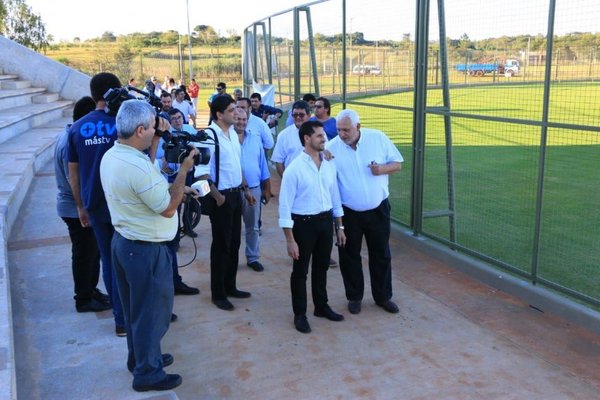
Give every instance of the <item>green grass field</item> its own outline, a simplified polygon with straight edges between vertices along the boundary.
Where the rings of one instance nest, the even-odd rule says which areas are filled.
[[[511,265],[527,273],[531,273],[534,245],[535,215],[540,155],[541,127],[519,123],[507,123],[456,117],[452,121],[456,234],[458,244]],[[600,257],[600,226],[597,219],[600,211],[600,132],[567,129],[549,128],[546,152],[538,276],[600,300],[600,269],[597,261]],[[543,86],[530,84],[513,86],[475,86],[450,89],[452,112],[537,121],[541,121]],[[412,112],[350,105],[360,113],[362,126],[378,128],[387,133],[398,146],[405,159],[402,172],[392,177],[391,196],[394,217],[407,224],[410,218],[411,163],[412,159]],[[549,120],[553,122],[595,126],[600,125],[600,83],[553,83],[551,90]],[[448,184],[443,116],[428,114],[426,132],[424,211],[448,210]],[[391,106],[411,106],[413,99],[413,92],[363,98],[361,102]],[[424,219],[423,232],[449,240],[449,219],[445,217]],[[433,90],[428,93],[428,107],[441,106],[441,91]]]

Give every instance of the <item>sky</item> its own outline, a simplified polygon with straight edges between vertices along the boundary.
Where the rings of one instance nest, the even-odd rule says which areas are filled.
[[[308,0],[229,0],[225,3],[203,0],[107,0],[94,1],[84,0],[25,0],[35,13],[40,14],[49,34],[57,41],[63,40],[72,41],[75,36],[83,40],[101,36],[107,30],[117,35],[142,32],[174,30],[186,35],[188,29],[186,4],[189,4],[190,29],[198,25],[210,25],[222,36],[228,36],[232,30],[239,34],[252,23],[266,17],[312,1]],[[458,38],[465,33],[472,39],[479,39],[503,36],[546,34],[547,26],[548,0],[504,0],[500,2],[485,0],[446,0],[446,30],[448,38]],[[347,19],[347,31],[363,32],[367,40],[400,39],[408,32],[414,40],[415,0],[346,0],[348,12]],[[600,33],[600,0],[557,0],[555,34],[564,34],[574,31]],[[332,1],[311,6],[314,32],[329,35],[341,32],[341,0]],[[283,37],[292,37],[291,13],[285,16],[273,18],[273,35]],[[430,39],[436,40],[437,30],[437,1],[431,0],[431,10]]]
[[[64,39],[71,41],[75,36],[83,40],[101,36],[106,31],[112,31],[115,35],[142,32],[175,30],[187,35],[187,25],[186,0],[101,0],[97,1],[81,0],[25,0],[35,13],[40,14],[46,26],[47,33],[53,35],[56,40]],[[229,0],[225,3],[202,0],[189,0],[190,31],[196,25],[210,25],[222,36],[228,36],[228,29],[234,29],[239,35],[250,24],[266,16],[308,2],[300,0],[278,0],[274,1],[256,0]],[[226,3],[226,7],[217,6]],[[268,3],[271,7],[264,7]]]

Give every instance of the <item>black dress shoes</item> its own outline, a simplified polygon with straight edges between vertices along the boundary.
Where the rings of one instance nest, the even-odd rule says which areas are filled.
[[[297,330],[302,333],[310,333],[311,329],[309,324],[305,315],[295,315],[294,318],[294,323],[296,330]]]
[[[317,317],[322,317],[326,318],[331,321],[340,321],[344,320],[344,316],[335,312],[327,305],[325,307],[319,310],[315,309],[314,314]]]
[[[228,311],[232,311],[234,308],[233,304],[226,299],[213,299],[212,301],[215,306],[220,309]]]
[[[111,304],[107,302],[101,302],[93,298],[87,302],[87,303],[76,305],[76,309],[78,313],[91,312],[99,312],[108,310],[112,308]]]
[[[139,385],[133,384],[133,389],[139,392],[155,390],[157,391],[170,390],[175,388],[182,384],[182,377],[177,374],[167,374],[162,380],[152,384],[144,385]]]
[[[191,287],[182,282],[180,283],[174,287],[174,294],[177,295],[196,295],[200,293],[199,289]]]
[[[387,301],[379,303],[376,303],[378,306],[382,308],[386,311],[390,313],[394,313],[394,314],[399,312],[399,308],[398,307],[393,301],[389,300],[387,300]]]
[[[352,314],[359,314],[361,311],[361,301],[349,301],[348,304],[348,311]]]
[[[252,297],[250,292],[243,291],[236,289],[235,290],[229,291],[227,293],[228,298],[229,297],[241,299]]]
[[[247,266],[255,271],[260,272],[262,272],[264,269],[263,265],[258,261],[254,261],[249,263],[248,262]]]
[[[174,361],[174,357],[170,354],[169,353],[166,353],[162,354],[162,361],[163,367],[166,367],[172,365]],[[132,365],[128,363],[127,366],[128,370],[131,372],[133,372],[135,365]]]
[[[110,297],[106,294],[102,292],[98,289],[96,288],[93,293],[92,296],[93,298],[102,303],[110,303]]]
[[[171,315],[170,322],[175,322],[178,318],[177,314],[172,313]]]

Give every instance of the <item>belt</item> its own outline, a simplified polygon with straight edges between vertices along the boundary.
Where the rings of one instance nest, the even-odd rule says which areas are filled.
[[[240,192],[243,191],[242,185],[237,187],[220,190],[219,191],[219,192],[224,193]]]
[[[292,220],[297,221],[306,221],[318,219],[327,219],[332,218],[332,210],[328,210],[320,213],[311,215],[291,214],[292,218]]]
[[[145,241],[139,240],[129,240],[133,243],[136,244],[154,246],[167,245],[168,243],[168,241],[156,242]]]

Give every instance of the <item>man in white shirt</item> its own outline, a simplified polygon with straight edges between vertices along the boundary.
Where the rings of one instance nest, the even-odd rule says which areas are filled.
[[[216,204],[209,216],[211,224],[212,238],[210,255],[211,287],[211,298],[216,307],[223,310],[230,311],[235,307],[226,297],[241,298],[249,298],[252,294],[238,289],[236,281],[238,266],[241,238],[242,194],[250,205],[254,205],[256,200],[248,188],[244,179],[241,162],[241,148],[239,139],[233,127],[236,121],[237,113],[235,102],[230,96],[218,96],[211,102],[211,117],[213,121],[210,127],[218,135],[219,161],[217,166],[214,154],[215,149],[211,147],[210,174],[201,175],[200,179],[208,179],[211,191],[208,195]]]
[[[344,282],[349,311],[353,314],[360,314],[364,288],[361,255],[362,238],[365,237],[368,248],[372,295],[376,304],[388,312],[393,313],[399,312],[398,306],[392,301],[391,264],[391,255],[389,246],[390,226],[390,205],[388,200],[389,192],[389,175],[400,170],[403,159],[397,148],[382,131],[361,127],[358,114],[353,110],[347,109],[340,112],[336,117],[338,136],[328,142],[327,148],[334,156],[333,161],[337,168],[337,179],[344,211],[343,221],[347,239],[346,246],[338,249],[341,270]]]
[[[277,173],[282,176],[285,169],[303,150],[303,148],[298,133],[301,125],[310,119],[310,108],[308,103],[304,101],[296,101],[292,107],[292,116],[295,123],[289,126],[279,133],[271,158],[271,161],[275,162]]]
[[[173,356],[161,353],[160,341],[168,329],[172,312],[174,291],[171,266],[171,256],[166,243],[175,236],[177,228],[176,210],[183,198],[186,172],[194,165],[195,148],[183,161],[181,169],[171,188],[151,160],[143,151],[151,147],[155,150],[158,138],[155,134],[155,111],[148,103],[129,99],[121,105],[116,117],[118,140],[103,156],[100,166],[100,176],[115,233],[112,239],[112,257],[125,318],[128,353],[127,367],[133,374],[133,389],[137,391],[160,390],[170,390],[180,385],[183,379],[178,374],[166,374],[163,368],[173,362]],[[169,124],[161,118],[160,128],[165,131]]]
[[[184,122],[188,124],[191,119],[194,129],[196,126],[196,111],[190,102],[185,100],[185,90],[181,88],[175,89],[175,98],[172,103],[172,107],[179,109],[183,114],[186,119]]]
[[[328,304],[326,285],[329,259],[333,243],[333,228],[334,218],[338,246],[343,247],[345,243],[344,228],[341,224],[342,211],[334,164],[323,157],[322,153],[326,139],[322,124],[317,121],[309,121],[302,125],[299,131],[299,139],[305,149],[287,168],[282,180],[279,199],[279,226],[283,229],[286,239],[288,255],[293,259],[293,269],[290,280],[295,329],[303,333],[309,333],[311,329],[306,317],[307,302],[306,281],[310,261],[313,257],[311,276],[312,295],[314,306],[314,315],[334,321],[340,321],[344,319],[343,315],[335,313]]]

